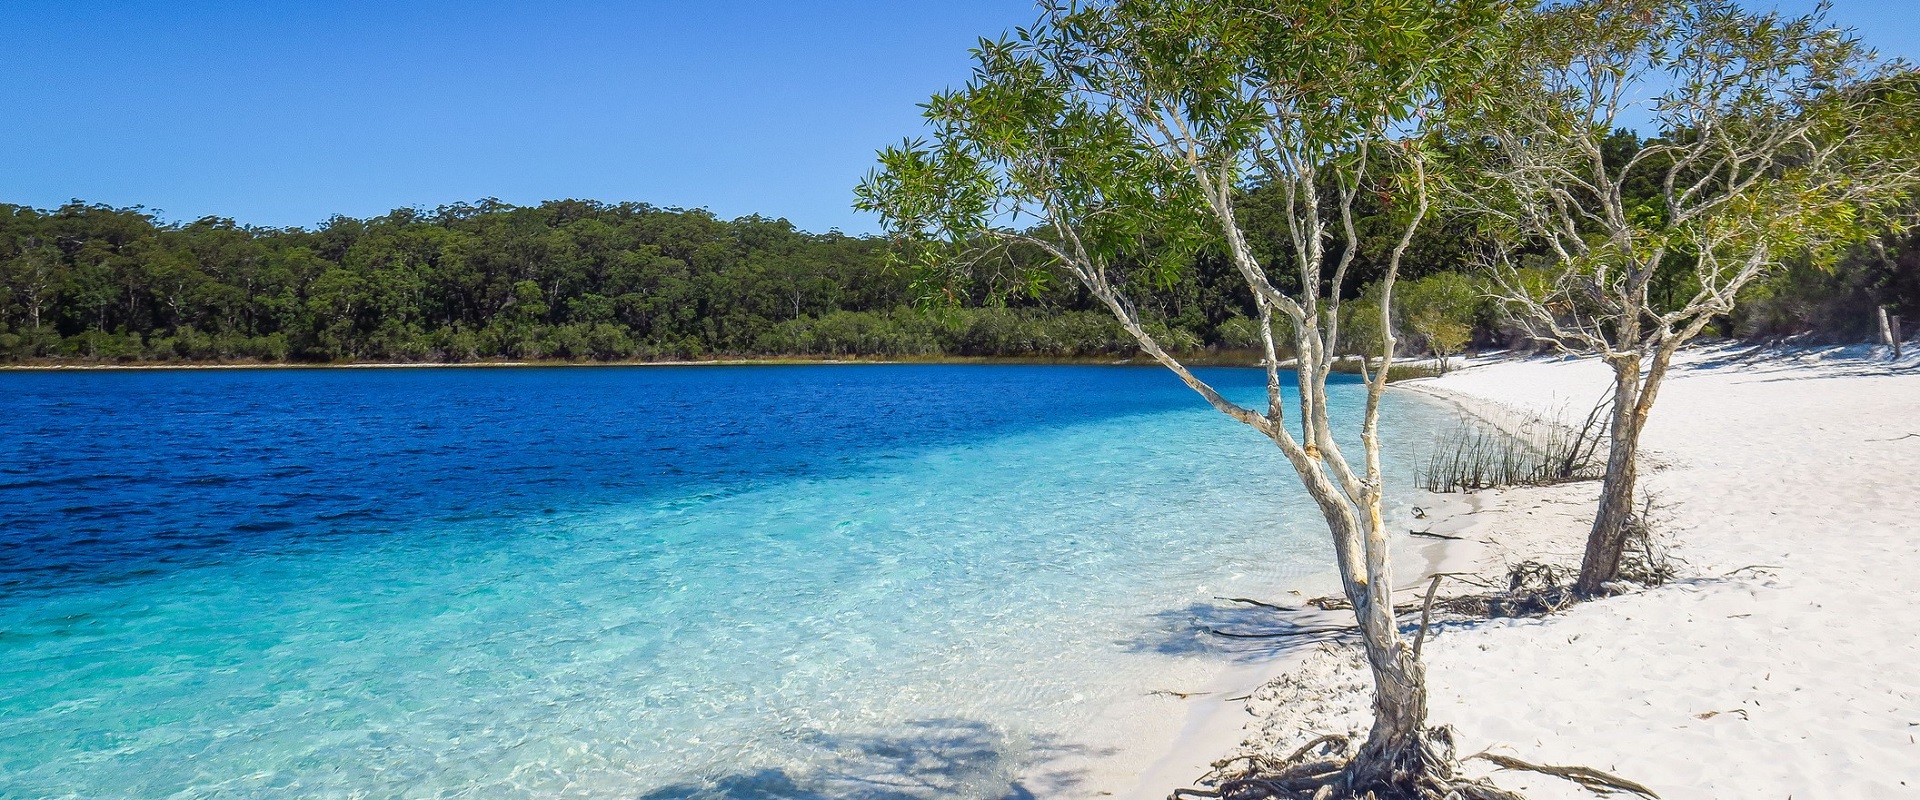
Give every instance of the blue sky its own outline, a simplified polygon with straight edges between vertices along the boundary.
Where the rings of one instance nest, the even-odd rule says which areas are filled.
[[[336,213],[360,216],[491,196],[516,204],[575,197],[707,208],[724,217],[756,213],[788,218],[803,229],[872,232],[876,221],[850,210],[851,187],[871,165],[875,149],[919,130],[917,102],[964,79],[974,38],[1032,21],[1032,0],[860,0],[804,2],[451,2],[250,2],[3,0],[0,17],[0,201],[46,207],[71,199],[148,207],[175,221],[216,214],[263,226],[313,225]],[[1920,57],[1920,15],[1909,0],[1838,0],[1833,16],[1888,54]],[[1814,0],[1779,0],[1785,11],[1810,10]]]

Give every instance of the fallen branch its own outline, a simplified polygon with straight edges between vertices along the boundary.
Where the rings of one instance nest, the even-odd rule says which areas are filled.
[[[1277,611],[1288,612],[1297,611],[1298,609],[1285,607],[1269,603],[1246,598],[1234,598],[1217,596],[1213,599],[1231,602],[1245,604]]]
[[[1351,610],[1352,604],[1344,598],[1330,596],[1310,599],[1307,604],[1326,611]]]
[[[1446,577],[1473,586],[1491,590],[1499,588],[1497,584],[1482,578],[1478,573],[1466,572],[1448,572],[1446,573],[1436,573],[1436,575]]]
[[[1734,709],[1728,712],[1714,711],[1710,711],[1695,715],[1696,719],[1710,719],[1723,713],[1730,714],[1737,714],[1744,720],[1750,719],[1747,711],[1743,709]]]
[[[1446,540],[1458,541],[1463,539],[1463,537],[1431,532],[1430,530],[1409,530],[1410,535],[1437,539]]]
[[[1208,632],[1215,635],[1229,638],[1244,639],[1256,639],[1279,638],[1345,633],[1354,630],[1356,626],[1337,626],[1333,627],[1306,629],[1269,633],[1236,633],[1207,627]]]
[[[1650,789],[1638,783],[1587,767],[1579,766],[1559,766],[1535,764],[1506,756],[1483,752],[1467,757],[1487,760],[1502,768],[1527,771],[1550,775],[1579,783],[1590,790],[1601,791],[1630,791],[1656,800],[1660,797]]]
[[[1755,564],[1741,567],[1725,573],[1720,577],[1731,577],[1742,572],[1750,571],[1757,571],[1779,569],[1778,565]]]
[[[1413,652],[1415,660],[1419,659],[1425,639],[1427,635],[1433,606],[1439,584],[1444,576],[1436,573],[1432,578],[1422,609],[1420,625],[1413,647]]]

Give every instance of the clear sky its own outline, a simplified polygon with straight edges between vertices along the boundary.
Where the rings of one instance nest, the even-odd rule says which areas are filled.
[[[313,225],[336,213],[360,216],[492,196],[516,204],[577,197],[709,209],[726,218],[752,213],[783,217],[808,230],[874,231],[877,221],[850,210],[851,188],[872,164],[874,150],[919,130],[917,102],[965,79],[972,42],[1033,20],[1032,0],[715,0],[598,2],[190,0],[0,0],[0,201],[48,207],[74,198],[117,205],[143,205],[174,221],[215,214],[262,226]],[[1920,0],[1837,0],[1834,16],[1891,56],[1920,57]],[[1815,0],[1777,0],[1785,11],[1810,10]]]

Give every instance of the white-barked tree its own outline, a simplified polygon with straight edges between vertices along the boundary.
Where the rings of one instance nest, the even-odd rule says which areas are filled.
[[[1301,797],[1328,785],[1339,795],[1502,797],[1498,789],[1454,778],[1447,733],[1428,729],[1426,681],[1415,647],[1396,624],[1379,437],[1381,402],[1393,356],[1392,291],[1403,254],[1430,210],[1425,121],[1462,96],[1494,53],[1505,0],[1321,0],[1243,5],[1185,0],[1046,2],[1040,23],[999,41],[981,41],[970,83],[925,104],[931,137],[888,149],[858,191],[859,206],[876,212],[928,276],[976,273],[1007,263],[1038,263],[1076,279],[1150,355],[1217,409],[1275,443],[1323,514],[1373,676],[1375,718],[1368,738],[1337,778],[1296,780]],[[1168,285],[1202,248],[1228,260],[1253,296],[1266,376],[1266,400],[1260,408],[1237,404],[1188,368],[1140,313],[1138,299]],[[1363,247],[1355,219],[1356,200],[1385,198],[1399,240],[1384,258],[1377,341],[1361,342],[1366,399],[1359,423],[1360,452],[1342,449],[1330,413],[1329,377],[1335,365],[1348,269]],[[1237,203],[1255,185],[1279,191],[1284,199],[1285,241],[1270,243],[1283,256],[1264,261],[1247,235]],[[1292,371],[1299,392],[1291,405],[1283,391],[1283,371]]]
[[[1799,18],[1749,11],[1732,0],[1578,0],[1544,5],[1516,18],[1509,56],[1485,78],[1500,100],[1470,109],[1455,132],[1469,168],[1448,199],[1469,208],[1489,231],[1488,263],[1498,299],[1534,339],[1571,353],[1599,356],[1612,368],[1610,444],[1602,493],[1575,589],[1586,596],[1601,594],[1620,575],[1623,553],[1637,525],[1636,489],[1641,433],[1677,351],[1733,309],[1742,291],[1792,258],[1823,258],[1895,225],[1920,185],[1919,82],[1902,64],[1879,64],[1855,37],[1827,20],[1825,7]],[[1644,143],[1624,129],[1651,124],[1658,134]]]

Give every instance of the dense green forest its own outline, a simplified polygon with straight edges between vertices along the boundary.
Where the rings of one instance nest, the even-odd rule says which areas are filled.
[[[255,228],[217,217],[169,225],[142,210],[73,203],[50,211],[0,204],[0,356],[13,361],[53,360],[466,361],[489,359],[691,359],[735,356],[1108,356],[1132,353],[1132,339],[1074,291],[998,292],[987,286],[956,304],[928,309],[918,299],[911,275],[888,265],[882,239],[801,232],[783,220],[752,216],[724,222],[707,212],[570,200],[521,208],[489,200],[426,211],[403,209],[367,221],[337,216],[315,230]],[[1158,312],[1172,341],[1196,350],[1249,326],[1201,312],[1224,306],[1211,295],[1230,282],[1202,274]]]
[[[677,359],[748,355],[1087,354],[1126,352],[1123,334],[1102,315],[1078,312],[1070,298],[1042,297],[1015,308],[964,307],[937,313],[913,312],[911,277],[886,266],[881,239],[800,232],[784,221],[752,216],[725,222],[706,212],[564,200],[525,208],[484,201],[360,220],[337,217],[312,230],[254,228],[216,217],[169,225],[142,211],[76,203],[52,210],[0,205],[0,354],[11,360],[463,361],[494,358]]]
[[[141,210],[73,203],[50,211],[0,203],[0,360],[19,363],[68,361],[455,362],[495,359],[660,360],[770,356],[827,357],[1115,357],[1133,354],[1132,340],[1068,280],[1009,292],[994,286],[959,287],[954,303],[922,304],[912,275],[889,265],[881,238],[800,232],[784,220],[751,216],[726,222],[705,211],[569,200],[522,207],[486,200],[426,210],[403,209],[369,220],[336,217],[313,229],[257,228],[216,217],[171,224]],[[1872,335],[1876,306],[1920,309],[1920,240],[1910,236],[1863,248],[1828,270],[1796,265],[1759,288],[1719,333],[1750,337],[1806,334],[1847,341]],[[1399,294],[1398,313],[1409,348],[1522,345],[1461,269],[1468,248],[1465,229],[1444,220],[1426,228]],[[1143,310],[1167,342],[1180,349],[1230,351],[1254,345],[1257,333],[1243,285],[1216,260],[1201,256],[1173,292],[1155,294],[1162,306]],[[1369,254],[1362,253],[1351,294],[1366,298]]]

